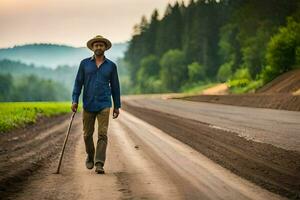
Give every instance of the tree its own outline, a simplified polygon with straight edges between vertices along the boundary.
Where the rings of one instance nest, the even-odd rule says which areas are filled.
[[[159,28],[157,31],[157,39],[155,42],[155,49],[156,55],[160,57],[161,56],[167,51],[170,49],[181,49],[182,45],[182,41],[181,41],[183,26],[182,19],[182,15],[180,10],[180,6],[178,2],[177,1],[173,7],[169,4],[168,5],[164,16],[162,20],[160,21]]]
[[[241,64],[241,56],[242,58],[240,45],[237,39],[238,29],[238,25],[230,23],[228,23],[221,28],[221,34],[219,42],[219,50],[218,52],[221,57],[222,61],[223,64],[220,66],[227,66],[228,69],[230,65],[231,72],[232,71],[236,71]]]
[[[165,86],[168,90],[173,91],[179,91],[181,86],[186,82],[188,75],[188,71],[186,66],[185,61],[184,53],[181,51],[177,49],[173,49],[168,51],[167,51],[163,56],[160,61],[161,70],[160,71],[160,76],[163,86]]]
[[[202,64],[201,66],[198,62],[194,62],[188,65],[188,73],[189,81],[192,82],[197,82],[202,81],[206,78],[206,74],[205,72],[206,70]]]
[[[159,88],[156,87],[160,84],[156,81],[159,80],[159,70],[160,72],[159,59],[154,55],[150,55],[142,59],[139,70],[138,70],[137,74],[137,78],[139,90],[142,93],[157,92],[155,91]]]
[[[300,23],[296,21],[292,18],[289,18],[288,21],[287,26],[280,28],[278,33],[272,37],[268,45],[266,57],[267,61],[267,67],[263,70],[262,75],[264,82],[267,82],[273,79],[277,76],[294,68],[299,67],[298,65],[299,60],[300,34]]]
[[[159,59],[154,55],[148,55],[148,56],[142,59],[140,64],[140,68],[139,70],[143,71],[143,76],[149,77],[150,76],[159,76],[160,67],[159,63]]]
[[[0,101],[9,101],[10,99],[11,94],[13,90],[13,79],[11,75],[10,74],[2,75],[0,73],[0,92],[1,90],[0,97]]]
[[[232,64],[234,63],[230,62],[226,62],[228,63],[225,63],[219,68],[217,76],[217,80],[221,82],[226,82],[230,77],[231,79],[232,73]]]
[[[242,55],[242,66],[248,68],[252,78],[255,79],[257,74],[261,72],[262,68],[266,63],[265,57],[267,45],[271,36],[271,32],[273,31],[271,26],[266,25],[264,26],[262,25],[257,31],[256,35],[251,37],[246,38],[245,46],[241,49]]]

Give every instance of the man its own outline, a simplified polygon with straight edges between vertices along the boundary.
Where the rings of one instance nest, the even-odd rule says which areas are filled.
[[[94,52],[94,56],[81,60],[75,81],[72,96],[72,104],[71,108],[73,112],[77,112],[79,97],[81,93],[82,86],[84,86],[83,93],[83,125],[84,139],[87,156],[86,161],[86,167],[91,170],[95,165],[97,173],[103,174],[104,172],[103,166],[104,166],[106,156],[107,140],[107,131],[109,122],[110,108],[112,107],[111,96],[112,95],[114,104],[113,113],[113,119],[117,118],[119,114],[119,108],[121,107],[119,82],[116,64],[104,56],[104,52],[110,48],[111,48],[111,42],[107,39],[99,35],[98,35],[87,42],[87,47]],[[96,148],[96,152],[95,149],[93,139],[94,126],[96,117],[98,122],[98,138]]]

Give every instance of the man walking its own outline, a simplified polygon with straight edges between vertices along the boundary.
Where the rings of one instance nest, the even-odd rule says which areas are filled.
[[[84,139],[87,156],[86,161],[86,166],[89,170],[96,166],[95,172],[103,174],[104,172],[104,165],[106,156],[107,140],[107,131],[109,122],[110,108],[112,107],[111,96],[112,95],[114,105],[113,112],[113,119],[117,118],[119,114],[119,108],[121,107],[119,82],[116,64],[104,56],[104,52],[110,48],[111,48],[111,42],[107,39],[99,35],[87,41],[87,47],[94,52],[94,56],[81,60],[75,81],[72,96],[72,104],[71,108],[73,112],[77,112],[79,98],[83,85],[83,125]],[[94,128],[96,117],[98,122],[98,138],[96,148],[94,147],[93,136]]]

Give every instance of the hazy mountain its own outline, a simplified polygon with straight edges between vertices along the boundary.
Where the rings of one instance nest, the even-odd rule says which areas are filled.
[[[64,45],[50,44],[27,44],[29,45],[16,46],[9,48],[4,48],[0,49],[0,60],[7,59],[16,61],[20,61],[27,64],[33,64],[36,66],[43,66],[48,67],[55,68],[60,65],[78,66],[80,61],[85,58],[90,56],[94,53],[88,49],[84,47],[78,48],[73,47]],[[105,52],[105,55],[110,59],[116,62],[118,58],[123,57],[124,53],[127,49],[128,43],[117,43],[113,44],[112,48]]]

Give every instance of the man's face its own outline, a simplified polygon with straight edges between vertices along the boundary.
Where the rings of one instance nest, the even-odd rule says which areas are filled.
[[[106,44],[103,42],[96,42],[94,43],[93,44],[93,50],[95,54],[95,55],[99,56],[103,55],[105,50],[106,50]]]

